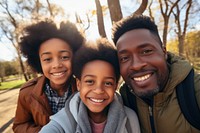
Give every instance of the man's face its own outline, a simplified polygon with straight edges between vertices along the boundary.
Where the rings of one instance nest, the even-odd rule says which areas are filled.
[[[118,40],[116,44],[117,48],[119,61],[120,65],[120,72],[127,85],[128,85],[132,88],[136,95],[140,97],[145,97],[155,95],[161,88],[162,90],[166,82],[169,74],[166,61],[167,55],[165,49],[166,48],[162,48],[160,43],[158,37],[151,33],[149,30],[145,29],[136,29],[127,32],[122,35]]]

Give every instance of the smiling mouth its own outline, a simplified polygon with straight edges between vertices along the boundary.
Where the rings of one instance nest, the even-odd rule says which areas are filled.
[[[100,99],[90,98],[90,100],[96,103],[101,103],[105,100],[104,99]]]
[[[62,72],[56,73],[52,73],[53,76],[61,76],[66,72],[64,71]]]
[[[136,77],[132,78],[133,80],[139,82],[144,81],[150,78],[151,74],[147,74],[139,77]]]

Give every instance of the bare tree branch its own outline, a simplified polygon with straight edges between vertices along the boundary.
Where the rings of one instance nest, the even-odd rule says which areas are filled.
[[[143,13],[146,9],[148,4],[148,0],[142,0],[142,2],[140,6],[133,14],[134,15],[142,15]]]

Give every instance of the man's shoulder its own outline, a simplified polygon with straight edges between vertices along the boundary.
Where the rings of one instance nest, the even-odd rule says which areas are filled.
[[[178,102],[180,106],[180,108],[185,117],[189,123],[198,129],[200,129],[200,111],[195,97],[194,80],[194,70],[192,70],[188,75],[184,81],[180,84],[177,86],[176,90]]]

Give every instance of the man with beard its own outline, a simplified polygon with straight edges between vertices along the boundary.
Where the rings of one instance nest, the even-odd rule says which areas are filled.
[[[126,18],[116,24],[113,29],[113,40],[117,48],[120,67],[120,72],[125,82],[121,87],[120,90],[125,105],[137,111],[141,127],[141,132],[146,133],[200,133],[199,127],[190,123],[182,110],[181,105],[184,102],[178,99],[179,90],[182,91],[186,89],[190,92],[194,91],[193,98],[196,104],[198,112],[200,107],[200,76],[193,72],[194,71],[189,62],[167,51],[160,38],[156,24],[147,16],[133,16]],[[182,99],[187,101],[188,97]]]

